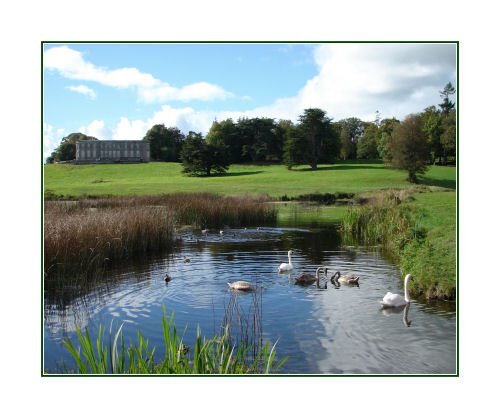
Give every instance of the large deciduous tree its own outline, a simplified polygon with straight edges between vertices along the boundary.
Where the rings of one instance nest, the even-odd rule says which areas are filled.
[[[392,157],[391,163],[393,167],[408,171],[408,180],[413,183],[417,183],[417,174],[422,174],[427,170],[430,153],[429,152],[429,146],[424,132],[422,129],[422,116],[413,114],[406,117],[402,123],[394,129],[390,143],[390,150]]]
[[[223,174],[228,168],[227,158],[223,149],[215,145],[207,143],[201,134],[190,131],[184,142],[180,155],[184,173],[196,176],[210,176],[213,174]]]
[[[72,133],[62,139],[59,145],[51,154],[46,160],[47,164],[64,161],[73,161],[76,157],[76,141],[94,141],[98,140],[97,138],[80,133]]]
[[[357,143],[359,139],[363,133],[365,123],[358,118],[352,117],[341,120],[338,123],[342,126],[341,137],[341,147],[340,152],[341,158],[345,160],[356,157],[356,151]]]
[[[378,130],[377,145],[377,150],[381,158],[388,162],[392,160],[392,156],[390,150],[390,142],[392,134],[396,126],[400,124],[399,120],[395,118],[389,119],[383,119],[380,123]]]
[[[180,152],[182,145],[182,143],[185,137],[178,128],[174,127],[166,128],[164,124],[157,124],[148,130],[143,140],[150,142],[150,154],[152,160],[159,161],[178,162],[180,158]]]
[[[322,160],[325,160],[325,147],[327,147],[333,136],[333,131],[331,125],[331,119],[326,116],[326,112],[321,109],[316,108],[304,109],[304,113],[299,116],[299,124],[291,129],[284,147],[284,162],[289,169],[298,164],[308,164],[313,170],[317,168],[318,163]]]
[[[375,123],[367,123],[367,124],[362,135],[359,139],[357,145],[357,158],[366,159],[375,159],[379,158],[379,155],[377,147],[377,140],[379,133],[379,129]]]
[[[443,156],[446,164],[448,157],[456,157],[456,113],[453,111],[443,117],[442,124],[442,132],[440,137],[440,141],[443,151]]]

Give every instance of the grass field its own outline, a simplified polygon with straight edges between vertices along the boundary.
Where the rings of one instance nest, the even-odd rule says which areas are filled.
[[[45,165],[44,170],[44,187],[46,194],[63,197],[149,195],[204,192],[226,195],[246,195],[265,194],[276,200],[285,195],[289,197],[313,193],[354,193],[358,196],[376,195],[378,191],[386,189],[410,189],[403,192],[412,197],[404,201],[417,215],[418,227],[425,231],[425,240],[415,239],[396,254],[402,272],[412,272],[417,278],[419,293],[434,297],[454,298],[456,282],[456,171],[454,167],[432,166],[421,179],[418,189],[406,181],[406,172],[385,167],[382,163],[364,162],[359,161],[320,166],[318,170],[313,171],[304,166],[291,171],[280,165],[233,165],[225,176],[202,178],[182,175],[180,163],[159,163],[120,165]],[[312,221],[320,223],[340,222],[347,213],[347,206],[309,207],[291,203],[278,205],[278,224],[284,226],[299,221]]]
[[[274,198],[286,195],[290,197],[308,193],[329,193],[342,192],[357,193],[387,188],[404,188],[409,186],[404,172],[386,168],[382,163],[372,164],[355,162],[330,165],[320,165],[319,170],[313,171],[304,166],[291,171],[280,165],[257,166],[253,165],[233,165],[225,176],[200,178],[181,175],[181,164],[173,163],[124,164],[94,165],[44,165],[44,190],[58,195],[77,197],[87,195],[153,195],[163,193],[190,192],[205,192],[225,194],[268,194]],[[448,167],[432,167],[423,179],[424,184],[455,189],[455,169]]]

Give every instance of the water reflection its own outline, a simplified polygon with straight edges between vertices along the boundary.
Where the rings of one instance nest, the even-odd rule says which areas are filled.
[[[410,308],[411,304],[407,304],[402,306],[396,307],[392,307],[380,308],[381,312],[386,316],[389,316],[395,314],[399,314],[403,313],[402,315],[402,319],[403,323],[406,327],[410,327],[412,322],[412,321],[408,319],[408,315]]]
[[[44,368],[56,371],[69,357],[60,344],[64,337],[75,338],[75,327],[88,327],[90,335],[95,335],[99,323],[108,328],[111,323],[126,323],[123,329],[125,341],[134,340],[138,328],[161,355],[162,348],[161,321],[164,307],[168,314],[174,312],[177,329],[187,329],[183,340],[187,345],[194,339],[197,325],[207,337],[219,333],[232,299],[237,296],[243,313],[251,312],[254,295],[259,294],[258,341],[278,342],[278,357],[291,356],[281,372],[288,373],[347,373],[351,374],[370,373],[455,373],[455,313],[452,305],[434,305],[416,301],[404,312],[380,312],[378,300],[384,291],[401,292],[400,272],[384,259],[377,248],[343,248],[338,234],[332,229],[317,230],[268,228],[232,230],[226,228],[222,238],[218,232],[180,231],[182,241],[173,255],[157,254],[145,259],[114,267],[107,276],[79,289],[71,296],[70,288],[64,290],[64,298],[45,292],[45,311]],[[360,276],[359,286],[335,285],[322,276],[319,285],[295,286],[294,278],[302,272],[315,272],[319,265],[327,266],[330,272],[355,272]],[[251,294],[231,291],[226,283],[247,280],[260,290]],[[277,268],[291,248],[294,252],[293,258],[294,270],[287,274],[278,274]],[[171,281],[165,282],[165,274],[169,274]],[[236,339],[239,330],[232,330]],[[249,316],[249,330],[253,326]]]

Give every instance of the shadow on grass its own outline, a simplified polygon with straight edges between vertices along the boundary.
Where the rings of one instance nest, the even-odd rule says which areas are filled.
[[[418,179],[418,183],[424,185],[431,186],[435,186],[456,190],[456,180],[452,179],[435,179],[423,177],[419,177]]]
[[[292,169],[292,171],[306,172],[315,171],[337,171],[346,170],[369,169],[373,170],[382,169],[386,168],[383,166],[363,165],[358,165],[340,164],[339,165],[325,166],[321,166],[315,169],[309,168],[311,167],[304,168]]]
[[[224,173],[212,174],[209,176],[198,176],[201,177],[209,178],[222,177],[233,177],[250,175],[254,175],[262,173],[264,171],[246,171],[242,172],[228,172]]]

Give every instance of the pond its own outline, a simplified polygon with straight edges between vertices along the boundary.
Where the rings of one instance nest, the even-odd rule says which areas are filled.
[[[162,338],[161,320],[165,309],[169,316],[173,311],[177,329],[184,333],[184,341],[188,346],[194,338],[197,326],[207,338],[218,334],[230,305],[236,301],[241,317],[250,321],[239,328],[252,329],[252,316],[257,305],[258,336],[272,344],[277,341],[277,358],[290,357],[279,372],[286,374],[456,374],[456,317],[454,304],[413,301],[408,309],[403,311],[380,310],[379,301],[388,291],[403,293],[399,269],[390,263],[377,248],[342,246],[340,236],[334,228],[266,228],[225,229],[224,233],[183,230],[180,234],[182,241],[175,253],[127,263],[112,269],[107,277],[92,288],[74,295],[65,294],[64,301],[50,294],[45,295],[44,320],[44,370],[48,373],[66,373],[75,367],[61,340],[68,337],[78,346],[75,327],[87,328],[94,341],[100,323],[107,329],[122,325],[126,343],[135,342],[138,328],[161,357]],[[360,276],[359,286],[336,288],[327,280],[327,288],[295,285],[293,278],[303,271],[313,273],[319,265],[328,266],[329,273],[353,271]],[[231,291],[226,283],[243,279],[258,286],[258,292],[246,293]],[[293,249],[294,270],[291,275],[278,273],[279,264],[287,261],[288,249]],[[163,280],[166,272],[173,278],[168,284]]]

